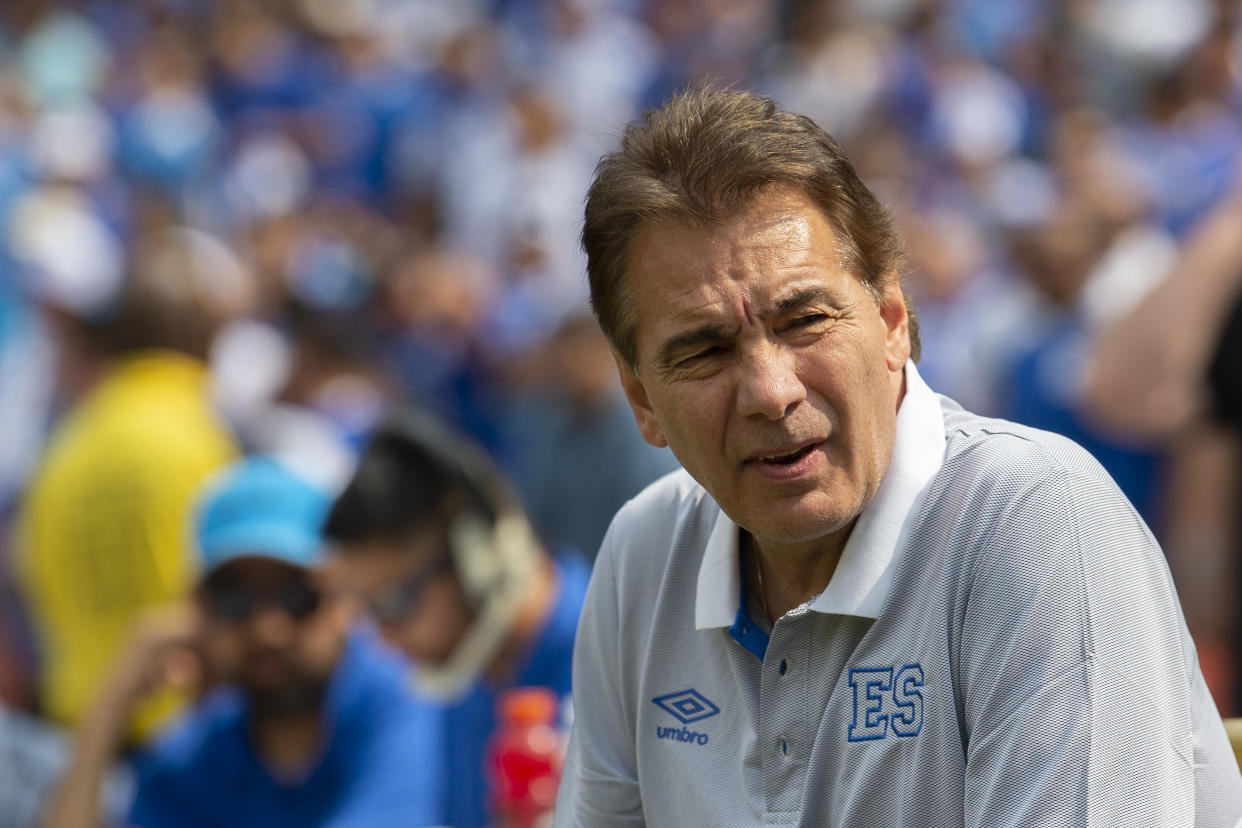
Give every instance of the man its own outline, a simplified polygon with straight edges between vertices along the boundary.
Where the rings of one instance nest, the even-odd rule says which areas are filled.
[[[416,661],[415,689],[421,696],[445,700],[447,713],[443,744],[424,757],[424,764],[443,765],[450,781],[449,823],[457,828],[479,828],[490,824],[493,796],[486,773],[487,745],[495,730],[497,698],[510,688],[546,687],[562,698],[569,695],[574,635],[590,571],[578,555],[551,556],[534,539],[524,516],[505,489],[496,470],[480,447],[418,411],[402,410],[375,433],[364,452],[355,476],[330,511],[324,532],[339,550],[334,569],[339,583],[363,600],[385,635]]]
[[[575,657],[576,717],[555,817],[558,826],[938,826],[1097,825],[1234,826],[1242,817],[1242,782],[1199,672],[1160,550],[1129,504],[1086,453],[1059,437],[970,414],[926,388],[914,365],[919,338],[900,286],[901,249],[890,218],[825,132],[755,94],[705,90],[682,94],[627,129],[620,149],[602,160],[589,194],[583,235],[594,308],[614,347],[623,385],[646,440],[670,447],[685,469],[654,484],[620,511],[603,544],[582,617]]]
[[[80,333],[107,354],[101,377],[61,421],[52,436],[18,513],[16,560],[18,580],[29,612],[39,658],[38,699],[41,713],[64,726],[78,724],[117,655],[134,620],[142,610],[183,598],[193,583],[192,558],[186,554],[185,535],[195,494],[206,478],[236,457],[235,441],[210,402],[206,355],[217,326],[235,311],[237,290],[186,231],[166,230],[138,244],[132,266],[108,313],[80,323]],[[174,696],[168,694],[135,710],[137,734],[146,736],[174,710]]]
[[[44,828],[79,828],[97,823],[99,782],[121,743],[126,715],[149,687],[167,680],[183,685],[195,681],[214,687],[151,751],[137,758],[137,792],[125,824],[146,828],[222,828],[226,826],[290,826],[349,828],[428,825],[442,822],[442,768],[422,760],[440,737],[441,712],[407,695],[405,662],[381,647],[366,630],[351,629],[349,603],[323,589],[317,567],[320,547],[319,529],[328,506],[327,498],[273,461],[255,458],[230,469],[208,494],[197,525],[203,572],[192,604],[146,618],[81,728],[74,760],[46,813]]]

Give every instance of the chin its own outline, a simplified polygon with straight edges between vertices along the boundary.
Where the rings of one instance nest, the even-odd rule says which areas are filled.
[[[800,508],[788,510],[770,509],[758,520],[752,522],[753,529],[740,522],[760,543],[770,543],[786,545],[806,544],[825,539],[849,528],[862,510],[839,506],[834,509],[819,508],[811,510]]]

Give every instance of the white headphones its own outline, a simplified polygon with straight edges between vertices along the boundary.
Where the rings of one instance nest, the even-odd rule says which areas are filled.
[[[539,559],[538,544],[525,516],[509,502],[505,486],[484,451],[422,412],[405,410],[383,430],[388,439],[400,439],[429,459],[446,479],[469,495],[469,501],[452,520],[449,537],[453,565],[475,618],[450,657],[442,664],[418,664],[412,676],[417,692],[448,700],[463,693],[489,667],[507,638],[536,571]]]

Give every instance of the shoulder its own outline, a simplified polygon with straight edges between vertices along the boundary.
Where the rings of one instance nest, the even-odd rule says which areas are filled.
[[[705,547],[720,512],[719,507],[706,491],[683,469],[667,474],[645,488],[618,511],[604,537],[592,577],[593,589],[599,582],[612,583],[626,603],[625,594],[634,589],[641,595],[651,595],[655,584],[662,583],[678,573],[696,573]]]
[[[665,546],[679,532],[698,522],[714,521],[716,505],[703,488],[683,469],[677,469],[665,475],[649,485],[621,507],[611,524],[605,542],[627,547],[650,546],[652,541],[663,542]]]
[[[242,735],[244,712],[244,703],[239,692],[229,686],[213,692],[184,714],[159,735],[147,750],[138,755],[139,786],[159,779],[169,781],[191,774],[199,774],[202,768],[217,765],[225,755],[225,746]]]
[[[647,487],[620,509],[605,535],[592,575],[586,605],[591,612],[617,613],[622,624],[634,630],[648,628],[654,614],[666,595],[693,595],[705,549],[721,514],[720,508],[705,490],[683,469],[666,475]]]
[[[447,711],[443,703],[410,692],[410,663],[380,641],[375,631],[362,626],[352,631],[345,655],[329,690],[328,710],[336,725],[317,774],[320,780],[335,778],[343,783],[340,802],[329,825],[440,824],[446,780],[442,761]]]
[[[981,417],[962,410],[950,401],[946,401],[944,412],[946,451],[940,474],[941,483],[952,479],[959,488],[965,484],[977,496],[1009,502],[1019,499],[1033,487],[1060,486],[1069,491],[1085,492],[1093,490],[1112,501],[1129,506],[1108,473],[1088,451],[1066,437],[997,418]]]
[[[79,409],[53,436],[46,456],[35,478],[44,503],[58,508],[75,509],[80,489],[85,486],[98,496],[145,503],[168,502],[179,506],[204,477],[236,458],[238,449],[231,434],[213,419],[185,417],[175,411],[135,409],[92,418],[93,409]]]
[[[1176,598],[1160,546],[1139,514],[1092,454],[1065,437],[998,419],[979,417],[945,406],[946,457],[929,495],[925,527],[939,533],[970,586],[968,592],[976,608],[988,605],[980,596],[992,594],[998,607],[1011,607],[1025,595],[1048,611],[1057,606],[1063,617],[1076,613],[1084,625],[1116,627],[1113,618],[1099,614],[1107,606],[1112,616],[1129,618],[1130,612],[1118,613],[1117,596],[1128,595],[1127,604],[1152,614],[1157,606],[1166,620],[1176,616]]]
[[[382,705],[403,707],[413,698],[406,690],[410,666],[403,656],[383,641],[376,630],[368,623],[360,623],[351,629],[346,640],[345,648],[332,683],[329,704],[344,712],[360,706]]]
[[[382,641],[374,628],[360,625],[350,632],[345,651],[329,689],[328,706],[340,724],[338,731],[341,743],[353,744],[353,740],[407,743],[413,754],[420,749],[416,743],[430,743],[437,739],[443,713],[441,705],[411,692],[409,686],[411,665],[404,657]]]
[[[1003,596],[1012,593],[1020,583],[1043,584],[1051,579],[1086,598],[1098,590],[1110,590],[1118,578],[1151,578],[1153,591],[1163,594],[1167,577],[1161,549],[1142,518],[1101,465],[1085,449],[1064,437],[999,419],[979,417],[950,404],[945,405],[946,451],[943,465],[931,484],[921,513],[920,540],[946,550],[948,565],[958,567],[973,591],[991,585]]]

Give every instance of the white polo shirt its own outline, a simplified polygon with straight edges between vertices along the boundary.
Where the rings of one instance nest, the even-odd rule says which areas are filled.
[[[687,473],[677,472],[652,485],[618,512],[601,549],[579,629],[574,670],[576,717],[556,812],[556,826],[711,826],[1097,826],[1234,826],[1242,824],[1242,779],[1203,681],[1161,551],[1141,520],[1098,464],[1078,446],[1058,436],[972,415],[929,390],[910,363],[890,466],[877,494],[860,515],[826,591],[777,620],[769,635],[750,618],[738,561],[738,529]]]

